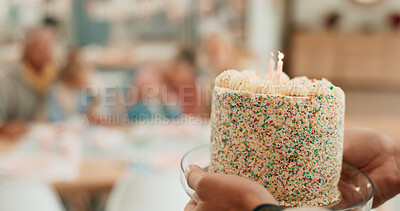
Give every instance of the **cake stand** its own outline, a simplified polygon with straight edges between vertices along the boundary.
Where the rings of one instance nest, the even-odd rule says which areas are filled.
[[[339,189],[342,195],[341,200],[337,203],[333,205],[326,207],[331,210],[342,211],[370,211],[372,206],[374,191],[374,186],[373,184],[366,174],[346,163],[343,163],[342,168],[341,177],[339,183]],[[210,162],[210,156],[209,145],[202,145],[191,150],[186,153],[183,157],[181,161],[181,182],[184,189],[189,196],[193,198],[194,191],[188,186],[185,178],[184,171],[189,165],[194,164],[206,169]]]

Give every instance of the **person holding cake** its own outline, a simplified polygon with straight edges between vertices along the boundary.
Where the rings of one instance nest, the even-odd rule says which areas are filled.
[[[374,208],[379,206],[388,200],[400,193],[400,142],[376,131],[361,129],[345,131],[343,160],[353,165],[366,173],[371,179],[375,187],[375,192],[373,206]],[[247,210],[251,211],[274,210],[278,210],[278,203],[264,187],[253,181],[248,180],[238,176],[220,174],[205,172],[197,166],[190,166],[190,168],[186,173],[187,180],[190,187],[196,191],[199,201],[190,200],[184,211],[200,211],[205,210],[209,211],[218,210]]]
[[[195,167],[188,174],[188,184],[195,189],[198,196],[209,203],[191,202],[187,206],[200,210],[208,205],[219,210],[230,205],[238,210],[251,210],[255,208],[257,203],[262,204],[268,202],[268,206],[278,205],[284,207],[322,207],[337,203],[340,199],[341,195],[338,188],[343,157],[344,123],[345,96],[343,91],[326,79],[319,80],[302,77],[290,79],[281,71],[283,54],[279,54],[278,71],[271,71],[262,79],[255,71],[243,71],[229,70],[222,73],[216,78],[214,90],[211,117],[211,141],[210,145],[211,159],[208,171],[211,173],[206,173]],[[364,151],[359,151],[352,143],[362,138],[367,139],[367,135],[355,132],[346,133],[348,141],[346,148],[347,152],[344,158],[357,167],[362,167],[363,153],[370,153],[368,148]],[[377,185],[377,189],[382,191],[384,197],[390,196],[392,192],[386,193],[384,189],[386,183],[381,181]],[[386,137],[376,135],[375,138],[389,143]],[[254,180],[245,182],[235,176]],[[207,187],[213,187],[214,191],[208,194]],[[371,169],[365,169],[366,173],[371,173]],[[389,180],[397,183],[397,178]],[[368,136],[373,136],[373,132],[369,132]],[[226,175],[212,173],[222,173]]]

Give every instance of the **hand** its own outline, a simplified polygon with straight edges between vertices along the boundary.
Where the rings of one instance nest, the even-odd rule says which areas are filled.
[[[400,192],[400,143],[387,136],[372,130],[351,130],[345,132],[344,145],[344,153],[343,157],[344,161],[353,165],[361,170],[369,176],[375,186],[375,194],[373,202],[373,207],[377,207],[396,195]]]
[[[185,209],[185,211],[216,211],[229,210],[233,211],[237,210],[244,211],[251,211],[261,204],[271,204],[278,205],[278,204],[272,195],[261,185],[256,182],[238,176],[205,172],[204,170],[197,166],[192,165],[186,174],[188,184],[195,192],[196,198],[199,200],[190,200]]]

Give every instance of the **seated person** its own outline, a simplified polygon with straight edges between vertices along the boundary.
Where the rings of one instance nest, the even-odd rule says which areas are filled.
[[[66,120],[72,117],[87,115],[86,118],[92,122],[94,116],[94,112],[99,102],[97,98],[90,93],[88,88],[91,84],[91,79],[93,70],[90,66],[80,62],[73,62],[69,64],[60,72],[58,81],[53,86],[48,96],[48,119],[52,121],[59,121]]]
[[[167,79],[169,87],[177,96],[178,98],[179,105],[182,109],[182,113],[190,115],[197,115],[199,116],[208,113],[206,105],[207,101],[204,96],[204,86],[202,86],[197,79],[196,58],[194,52],[188,49],[182,49],[177,56],[167,73]]]
[[[24,131],[24,126],[26,121],[32,121],[42,119],[41,114],[43,114],[45,101],[45,97],[49,87],[57,76],[57,69],[53,62],[53,55],[54,37],[53,33],[49,28],[39,27],[28,30],[23,50],[23,56],[20,65],[15,69],[0,76],[0,134],[5,135],[18,135]]]
[[[138,120],[160,118],[166,118],[170,119],[179,117],[181,110],[178,105],[176,101],[176,95],[168,90],[164,75],[162,71],[153,66],[146,65],[140,68],[136,74],[130,90],[126,90],[129,92],[131,100],[130,99],[132,106],[127,107],[127,114],[130,120]]]

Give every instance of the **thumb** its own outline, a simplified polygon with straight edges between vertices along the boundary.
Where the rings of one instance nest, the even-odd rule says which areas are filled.
[[[203,169],[196,165],[190,165],[189,164],[188,169],[185,173],[185,174],[189,187],[196,191],[196,189],[200,180],[202,179],[206,172]]]

